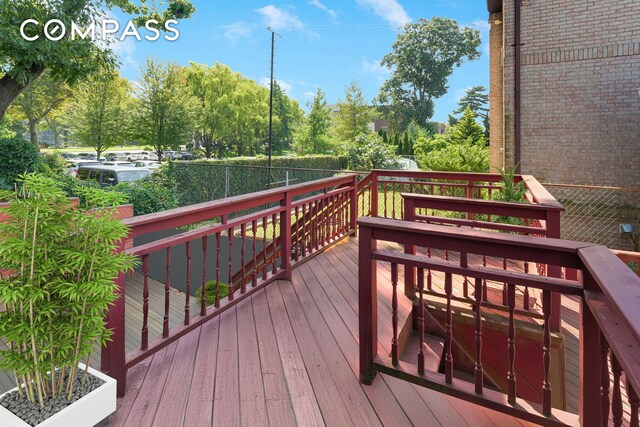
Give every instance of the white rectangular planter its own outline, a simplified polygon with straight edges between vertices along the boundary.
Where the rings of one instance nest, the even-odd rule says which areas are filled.
[[[90,367],[88,372],[106,382],[91,392],[44,421],[37,425],[37,427],[88,427],[96,425],[101,421],[106,418],[116,410],[116,380]],[[16,416],[6,408],[0,406],[0,426],[7,427],[29,427],[29,425]],[[81,370],[85,370],[85,365],[79,364]],[[15,388],[6,393],[14,391],[18,388]]]

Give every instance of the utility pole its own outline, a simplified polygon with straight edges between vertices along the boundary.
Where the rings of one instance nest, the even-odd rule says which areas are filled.
[[[268,184],[267,189],[269,189],[271,184],[272,174],[271,176],[272,153],[272,142],[273,134],[272,136],[273,126],[273,105],[274,83],[274,56],[275,40],[275,36],[281,37],[281,35],[273,31],[270,26],[266,28],[271,34],[271,60],[270,65],[271,69],[270,78],[270,91],[269,114],[269,129],[268,152]]]

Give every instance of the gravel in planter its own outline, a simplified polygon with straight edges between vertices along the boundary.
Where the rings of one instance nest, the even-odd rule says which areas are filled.
[[[55,400],[45,396],[45,406],[42,410],[36,398],[36,403],[29,402],[25,394],[20,396],[17,390],[6,394],[0,399],[0,404],[31,426],[35,426],[91,392],[102,385],[104,381],[88,373],[84,384],[82,384],[82,379],[84,375],[84,370],[80,370],[77,375],[71,400],[67,400],[68,393],[59,394]],[[66,384],[68,376],[68,371],[65,375],[64,385]]]

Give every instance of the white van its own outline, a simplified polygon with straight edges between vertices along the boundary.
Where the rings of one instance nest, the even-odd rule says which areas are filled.
[[[78,179],[85,180],[93,180],[102,186],[110,186],[125,182],[135,181],[146,177],[150,175],[149,170],[131,166],[116,166],[93,165],[89,166],[83,166],[78,169],[77,175]]]

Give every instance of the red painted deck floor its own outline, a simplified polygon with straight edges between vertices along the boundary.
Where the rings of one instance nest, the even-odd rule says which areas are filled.
[[[292,282],[274,282],[258,293],[130,370],[126,396],[118,401],[118,410],[110,419],[110,426],[223,426],[240,425],[253,426],[378,425],[399,426],[410,425],[433,426],[521,426],[529,423],[380,374],[371,386],[361,385],[358,380],[357,239],[351,238],[312,258],[294,270]],[[380,292],[379,299],[381,348],[389,348],[391,325],[389,292]],[[381,286],[389,286],[389,270],[379,266]],[[399,312],[406,315],[411,306],[404,300]]]

